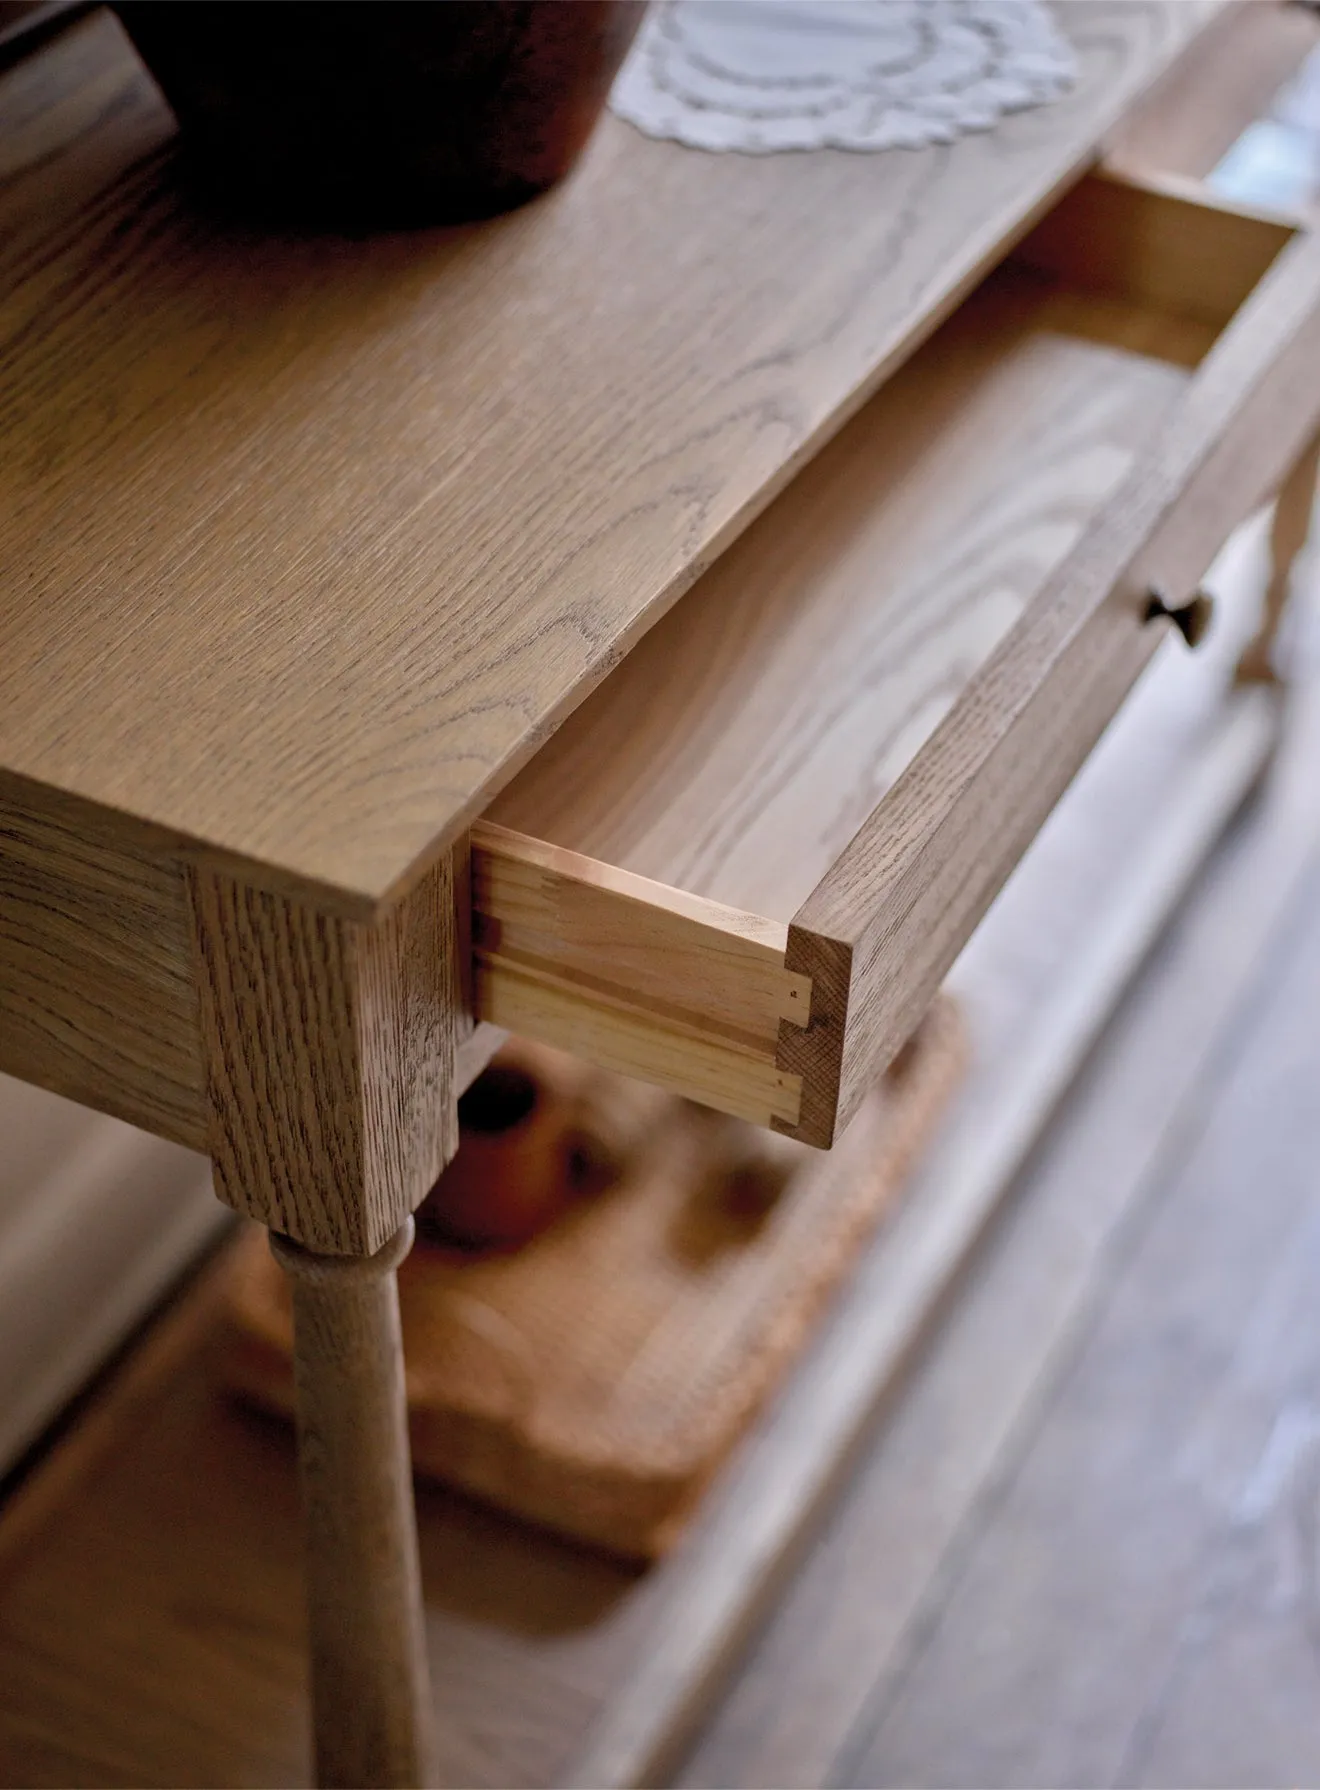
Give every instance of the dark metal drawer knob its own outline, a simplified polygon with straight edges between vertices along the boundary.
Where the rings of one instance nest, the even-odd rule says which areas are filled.
[[[1162,591],[1155,586],[1149,590],[1145,621],[1150,622],[1165,616],[1177,627],[1189,647],[1194,648],[1204,639],[1213,617],[1214,599],[1205,591],[1198,591],[1185,603],[1177,607],[1170,605]]]

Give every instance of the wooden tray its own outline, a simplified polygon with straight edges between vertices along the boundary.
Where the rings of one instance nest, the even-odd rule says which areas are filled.
[[[941,999],[889,1076],[874,1091],[844,1143],[827,1158],[787,1139],[775,1145],[776,1162],[758,1157],[754,1187],[742,1173],[748,1129],[677,1101],[667,1103],[623,1183],[582,1206],[517,1253],[465,1260],[419,1245],[400,1272],[414,1465],[516,1513],[625,1555],[655,1557],[669,1548],[707,1484],[806,1341],[813,1320],[902,1184],[959,1078],[965,1048],[957,1008]],[[260,1236],[254,1236],[233,1269],[231,1378],[257,1402],[287,1411],[292,1403],[291,1335],[286,1284]]]

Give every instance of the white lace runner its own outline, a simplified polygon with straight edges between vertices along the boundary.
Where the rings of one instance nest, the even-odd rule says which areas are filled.
[[[965,133],[990,129],[1003,115],[1051,101],[1070,86],[1076,75],[1075,55],[1042,0],[656,0],[611,93],[611,109],[647,134],[707,150],[759,153],[827,147],[868,151],[951,142]]]

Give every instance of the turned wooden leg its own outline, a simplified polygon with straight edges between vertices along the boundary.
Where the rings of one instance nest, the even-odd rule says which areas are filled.
[[[407,1428],[396,1270],[412,1245],[413,1221],[409,1217],[383,1249],[366,1258],[322,1255],[274,1233],[270,1243],[292,1286],[298,1433],[304,1497],[312,1694],[318,1783],[324,1786],[415,1786],[433,1783],[430,1697]]]
[[[1239,661],[1237,676],[1240,682],[1278,682],[1273,657],[1279,626],[1287,601],[1294,564],[1309,535],[1320,468],[1320,436],[1316,437],[1294,466],[1279,493],[1274,512],[1270,544],[1271,566],[1261,626]]]
[[[430,1782],[429,1704],[405,1408],[396,1269],[412,1242],[411,1216],[458,1147],[454,1063],[462,1004],[453,867],[445,857],[382,914],[354,920],[249,883],[213,866],[195,865],[189,875],[215,1186],[222,1200],[266,1224],[292,1287],[300,1447],[307,1513],[307,1553],[317,1765],[324,1786],[401,1786]]]

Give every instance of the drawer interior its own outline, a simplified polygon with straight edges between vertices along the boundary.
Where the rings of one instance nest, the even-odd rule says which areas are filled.
[[[628,656],[498,798],[473,834],[474,983],[479,1014],[814,1142],[829,1140],[800,1125],[802,1090],[780,1039],[808,1022],[813,986],[785,963],[790,924],[900,778],[919,777],[931,737],[977,699],[978,674],[1015,631],[1152,441],[1218,336],[1294,233],[1293,221],[1223,205],[1181,177],[1163,181],[1097,172],[1087,177],[900,370]],[[963,938],[985,904],[968,901]]]
[[[630,654],[494,803],[489,820],[733,906],[788,921],[1101,508],[1185,382],[1212,335],[1203,322],[1054,279],[1018,263],[995,273]]]

